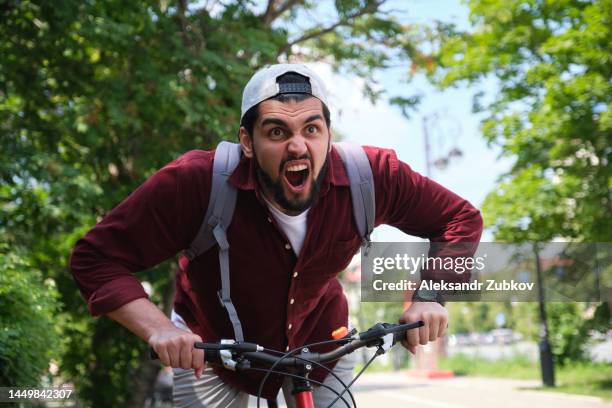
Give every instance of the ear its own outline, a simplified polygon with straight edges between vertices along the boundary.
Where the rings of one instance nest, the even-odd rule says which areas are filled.
[[[334,139],[334,136],[331,129],[330,128],[329,133],[330,135],[328,152],[329,153],[331,152]]]
[[[253,156],[253,150],[252,139],[245,128],[246,127],[240,127],[239,132],[239,139],[241,146],[243,154],[248,158],[252,158]]]

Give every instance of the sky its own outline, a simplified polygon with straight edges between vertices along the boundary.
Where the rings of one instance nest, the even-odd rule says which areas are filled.
[[[463,153],[463,157],[453,160],[444,171],[431,166],[431,178],[480,207],[487,193],[494,190],[497,178],[509,168],[510,160],[498,160],[499,150],[488,147],[479,129],[480,118],[471,112],[472,97],[476,90],[465,87],[441,91],[431,86],[423,77],[417,77],[409,85],[402,81],[402,69],[394,69],[377,78],[382,88],[393,89],[393,95],[409,96],[419,92],[424,96],[417,111],[411,114],[409,119],[404,118],[399,109],[381,100],[373,105],[361,93],[362,80],[356,77],[334,74],[329,66],[323,63],[307,64],[320,75],[329,88],[332,117],[332,128],[340,132],[348,140],[364,145],[371,145],[395,149],[399,159],[407,163],[416,171],[425,175],[426,169],[423,118],[438,116],[438,120],[430,120],[429,131],[432,150],[432,161],[447,154],[451,148],[458,147]],[[425,23],[435,18],[445,21],[453,20],[462,28],[469,27],[467,7],[458,1],[448,0],[427,1],[412,0],[408,12],[402,17],[409,21]],[[414,239],[391,227],[380,227],[375,230],[374,241],[409,241]],[[491,231],[485,231],[482,241],[492,241]],[[489,82],[487,92],[494,92],[493,84]],[[400,7],[407,10],[405,0]]]

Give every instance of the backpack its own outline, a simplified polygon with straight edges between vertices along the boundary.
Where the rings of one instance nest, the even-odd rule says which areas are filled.
[[[242,327],[235,308],[230,297],[229,243],[226,235],[226,231],[232,220],[238,192],[227,180],[233,172],[240,161],[241,151],[240,144],[223,141],[217,146],[213,164],[212,186],[207,210],[203,221],[195,238],[178,261],[184,267],[188,262],[211,248],[215,245],[219,246],[219,259],[221,279],[221,289],[218,293],[220,302],[227,312],[233,327],[236,342],[244,342]],[[346,168],[349,179],[354,219],[358,228],[366,254],[371,244],[370,235],[374,227],[375,209],[375,195],[373,177],[370,164],[364,150],[359,145],[343,142],[334,143]]]

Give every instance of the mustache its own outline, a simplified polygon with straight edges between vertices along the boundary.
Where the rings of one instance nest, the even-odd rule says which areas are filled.
[[[299,157],[295,156],[290,156],[282,159],[279,166],[279,174],[282,174],[283,170],[284,169],[287,162],[297,160],[308,160],[310,164],[311,168],[313,166],[312,159],[311,155],[307,153]]]

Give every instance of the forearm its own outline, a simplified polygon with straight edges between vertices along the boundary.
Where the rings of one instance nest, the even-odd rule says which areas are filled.
[[[156,332],[165,329],[175,328],[173,324],[161,310],[146,298],[140,298],[130,302],[107,314],[112,319],[116,321],[128,329],[142,339],[148,342],[150,337]]]

